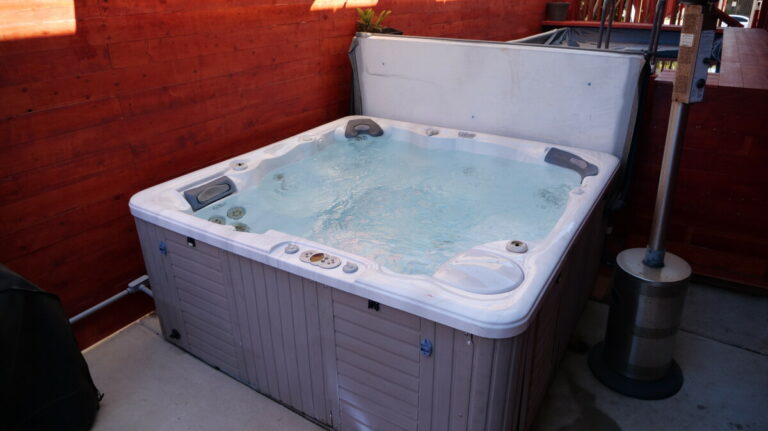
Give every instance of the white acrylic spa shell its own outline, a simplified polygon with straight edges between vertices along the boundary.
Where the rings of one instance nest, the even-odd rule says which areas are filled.
[[[561,218],[544,241],[529,244],[527,253],[511,253],[506,248],[508,240],[525,238],[500,238],[496,241],[478,246],[458,255],[440,267],[433,276],[398,274],[380,266],[372,260],[271,229],[263,234],[239,232],[232,226],[215,224],[193,216],[191,208],[183,197],[183,191],[223,176],[230,178],[241,191],[261,180],[264,174],[280,166],[304,157],[333,139],[332,134],[343,135],[347,122],[355,117],[347,117],[319,127],[299,135],[142,191],[131,198],[130,207],[133,215],[145,221],[245,257],[476,335],[491,338],[506,338],[522,332],[541,293],[583,222],[597,203],[618,166],[618,159],[612,155],[587,150],[562,147],[598,167],[598,174],[584,178],[581,185],[572,190]],[[470,138],[460,137],[458,130],[373,118],[392,139],[408,141],[427,148],[451,149],[542,164],[547,150],[555,146],[531,141],[480,134]],[[344,262],[354,262],[360,268],[354,273],[345,273],[341,268],[325,269],[300,261],[300,253],[286,254],[285,247],[290,244],[298,245],[301,250],[315,250],[341,257]],[[485,290],[505,292],[496,294],[472,293]],[[248,168],[244,169],[232,161],[245,163]],[[440,130],[440,134],[429,136],[434,130]]]

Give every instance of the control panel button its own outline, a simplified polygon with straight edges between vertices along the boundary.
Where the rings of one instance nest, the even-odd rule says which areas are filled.
[[[312,250],[308,250],[303,252],[299,255],[299,257],[301,261],[307,263],[311,263],[310,258],[319,252]]]
[[[348,273],[353,273],[357,271],[358,269],[358,265],[352,262],[347,262],[342,268],[343,272]]]
[[[286,254],[294,254],[298,252],[299,251],[299,247],[295,244],[290,244],[286,246],[284,250]]]
[[[334,256],[321,252],[313,250],[309,250],[304,252],[299,255],[300,261],[307,263],[326,269],[330,269],[338,267],[341,263],[341,258]]]

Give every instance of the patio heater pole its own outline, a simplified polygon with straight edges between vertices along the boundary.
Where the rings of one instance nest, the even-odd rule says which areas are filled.
[[[689,0],[685,9],[680,41],[677,70],[672,95],[672,103],[666,138],[652,227],[648,247],[624,250],[617,257],[618,267],[611,295],[609,316],[604,341],[594,346],[590,353],[589,364],[596,378],[611,389],[628,396],[644,399],[660,399],[670,397],[679,391],[683,382],[682,371],[673,358],[674,340],[679,323],[691,270],[689,264],[679,257],[664,250],[666,223],[671,203],[671,198],[685,133],[688,105],[702,100],[707,75],[708,61],[714,37],[713,3],[706,0]]]

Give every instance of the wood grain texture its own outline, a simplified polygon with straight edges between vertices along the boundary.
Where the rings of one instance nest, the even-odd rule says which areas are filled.
[[[671,211],[668,221],[667,249],[688,261],[696,274],[768,290],[768,226],[764,210],[768,207],[768,176],[765,168],[768,164],[768,129],[765,125],[765,117],[768,110],[768,90],[738,85],[724,81],[722,76],[718,86],[707,85],[703,102],[691,105]],[[645,247],[650,229],[669,113],[672,87],[670,73],[651,82],[639,143],[637,168],[633,182],[629,207],[618,213],[610,252],[614,254],[627,247]],[[732,29],[739,33],[764,30]],[[725,40],[729,40],[730,29],[726,29]],[[724,69],[733,65],[723,64]]]

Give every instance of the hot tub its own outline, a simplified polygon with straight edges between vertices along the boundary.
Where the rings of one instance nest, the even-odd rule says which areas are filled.
[[[378,118],[354,116],[341,119],[268,146],[139,192],[130,199],[165,338],[262,393],[334,429],[435,429],[500,430],[528,428],[594,281],[602,237],[600,216],[602,199],[619,163],[615,156],[597,151]]]

